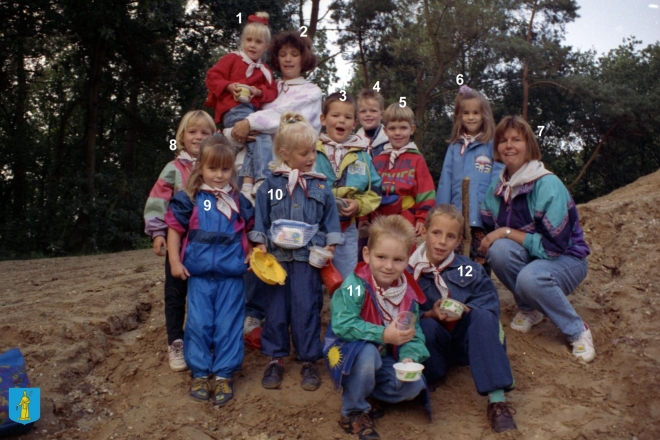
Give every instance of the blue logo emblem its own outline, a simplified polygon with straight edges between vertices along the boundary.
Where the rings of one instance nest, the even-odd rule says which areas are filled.
[[[8,417],[13,421],[24,425],[30,423],[37,421],[40,417],[40,388],[9,388],[9,400]]]

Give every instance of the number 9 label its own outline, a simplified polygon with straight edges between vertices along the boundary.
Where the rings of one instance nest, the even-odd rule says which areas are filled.
[[[210,200],[205,200],[204,203],[204,209],[205,211],[209,211],[210,210],[212,205]]]

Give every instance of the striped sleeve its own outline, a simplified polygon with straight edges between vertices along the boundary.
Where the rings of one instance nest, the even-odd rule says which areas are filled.
[[[145,233],[153,239],[157,236],[165,236],[167,231],[167,225],[164,218],[167,211],[169,202],[173,195],[176,188],[181,186],[181,176],[173,161],[166,165],[152,189],[147,200],[144,211],[145,227]]]
[[[426,163],[423,156],[419,153],[419,158],[415,167],[416,183],[415,188],[416,192],[415,197],[415,204],[414,208],[415,218],[417,223],[424,223],[428,212],[435,204],[436,193],[434,184]]]

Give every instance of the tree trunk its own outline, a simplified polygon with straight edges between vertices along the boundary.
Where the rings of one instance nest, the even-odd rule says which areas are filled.
[[[364,53],[362,38],[362,31],[358,30],[357,34],[358,40],[358,45],[363,73],[364,79],[364,88],[369,88],[369,78],[366,60]]]
[[[576,179],[569,185],[567,187],[570,191],[578,183],[585,174],[588,168],[595,159],[597,155],[607,139],[612,133],[616,127],[629,118],[625,116],[616,122],[608,131],[602,138],[598,145],[589,159],[585,165],[584,165]]]
[[[319,14],[319,10],[320,0],[312,0],[312,6],[311,13],[308,30],[307,34],[309,38],[313,41],[317,29]]]
[[[94,191],[95,163],[96,157],[95,152],[100,98],[100,87],[106,48],[106,43],[100,40],[95,45],[95,50],[92,51],[88,82],[87,99],[87,111],[85,135],[85,173],[87,180],[87,192],[90,202],[94,197]]]
[[[529,82],[528,78],[529,72],[529,60],[526,59],[524,63],[523,76],[522,80],[523,94],[522,113],[522,117],[527,120],[528,113],[529,91]],[[538,2],[538,0],[535,0],[533,5],[526,38],[527,43],[531,45],[531,41],[533,24]]]

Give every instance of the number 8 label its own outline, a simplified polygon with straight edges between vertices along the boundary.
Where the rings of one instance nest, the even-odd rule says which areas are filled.
[[[175,151],[177,148],[177,143],[175,139],[171,139],[169,142],[170,144],[169,146],[170,150]]]

